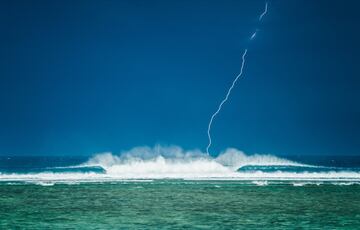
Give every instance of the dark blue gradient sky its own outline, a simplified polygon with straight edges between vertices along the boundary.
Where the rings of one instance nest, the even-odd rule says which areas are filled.
[[[251,44],[248,39],[258,26],[257,19],[264,6],[264,1],[197,0],[171,1],[165,0],[143,1],[102,1],[86,0],[80,1],[2,0],[0,7],[0,155],[86,155],[104,151],[118,152],[138,145],[175,144],[187,148],[198,148],[205,150],[207,143],[206,129],[210,117],[217,107],[234,77],[239,71],[243,49],[249,47],[243,80],[239,81],[229,100],[213,124],[213,155],[228,147],[235,147],[249,153],[294,154],[327,154],[360,155],[360,60],[359,1],[269,1],[269,11],[260,26],[257,38]]]

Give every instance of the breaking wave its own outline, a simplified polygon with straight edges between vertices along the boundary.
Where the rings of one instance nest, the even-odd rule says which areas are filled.
[[[239,174],[238,170],[246,166],[271,166],[275,165],[280,166],[306,166],[295,162],[269,155],[255,155],[249,156],[238,150],[234,149],[228,149],[215,158],[209,157],[208,155],[197,150],[185,151],[179,147],[175,146],[171,147],[162,147],[158,146],[153,148],[145,147],[138,147],[123,153],[118,156],[108,153],[98,154],[81,166],[88,167],[100,167],[104,169],[108,175],[115,175],[127,178],[166,178],[217,177],[235,177]]]
[[[17,173],[0,173],[0,181],[6,181],[8,182],[19,181],[31,182],[39,184],[50,185],[60,182],[74,183],[83,182],[98,182],[124,180],[128,180],[171,179],[216,180],[247,180],[259,185],[267,185],[268,183],[263,181],[309,181],[360,182],[360,169],[353,169],[315,166],[300,163],[271,155],[258,154],[248,155],[234,148],[230,148],[222,152],[217,157],[213,158],[198,150],[186,151],[177,146],[164,147],[160,146],[154,147],[137,147],[125,152],[115,155],[111,153],[102,153],[94,156],[82,164],[73,166],[48,168],[41,172]],[[296,185],[302,185],[305,183],[297,183]]]

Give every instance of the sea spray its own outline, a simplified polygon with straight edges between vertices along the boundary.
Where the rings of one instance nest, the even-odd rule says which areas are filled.
[[[67,167],[61,167],[61,172],[57,167],[51,168],[46,168],[43,172],[29,173],[0,173],[0,182],[27,182],[40,184],[67,183],[123,181],[137,179],[141,180],[156,179],[176,179],[199,180],[223,180],[256,181],[307,181],[360,182],[360,168],[347,168],[325,167],[304,164],[275,156],[267,154],[256,154],[248,155],[241,151],[233,148],[229,148],[222,152],[215,158],[209,156],[205,153],[198,150],[185,150],[178,146],[158,146],[152,147],[137,147],[123,152],[119,154],[105,153],[96,154],[85,162],[79,165],[70,165]]]

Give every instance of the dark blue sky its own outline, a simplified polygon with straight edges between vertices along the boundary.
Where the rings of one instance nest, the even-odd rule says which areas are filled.
[[[145,1],[100,1],[86,0],[80,1],[2,0],[0,7],[0,155],[60,155],[64,154],[87,155],[104,151],[118,152],[138,145],[175,144],[187,148],[200,148],[204,150],[207,144],[206,128],[210,117],[217,107],[234,77],[239,72],[243,48],[249,48],[243,79],[239,81],[230,99],[214,122],[212,131],[213,145],[211,152],[215,153],[227,147],[235,147],[249,153],[294,154],[360,154],[360,73],[359,69],[360,52],[359,1],[269,1],[269,11],[260,26],[256,21],[264,6],[264,1],[194,0],[174,1],[163,0]],[[260,29],[257,38],[250,43],[248,38],[257,27]]]

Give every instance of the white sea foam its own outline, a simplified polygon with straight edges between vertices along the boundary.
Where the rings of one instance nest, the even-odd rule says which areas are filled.
[[[156,146],[152,148],[148,147],[137,147],[117,155],[109,153],[102,153],[96,155],[80,166],[83,167],[102,167],[105,172],[47,172],[23,174],[14,173],[10,174],[0,174],[0,181],[17,182],[15,181],[36,182],[42,182],[44,185],[56,183],[123,181],[136,180],[145,181],[151,179],[166,179],[207,180],[224,180],[267,181],[275,180],[292,181],[319,181],[360,182],[360,172],[348,171],[323,171],[309,172],[305,171],[299,172],[273,171],[274,172],[259,171],[238,171],[239,168],[246,166],[277,166],[314,167],[274,156],[258,154],[252,155],[247,155],[241,151],[231,148],[224,151],[217,157],[213,158],[198,150],[186,151],[177,146],[164,147],[160,146]]]
[[[252,181],[252,183],[258,186],[264,186],[268,185],[268,181]]]
[[[55,185],[55,183],[51,181],[36,181],[35,184],[43,186],[51,186]]]
[[[358,182],[335,182],[331,184],[336,185],[345,186],[354,185],[359,185],[360,183]]]
[[[301,187],[306,185],[310,183],[307,182],[294,182],[292,185],[296,187]]]

